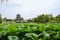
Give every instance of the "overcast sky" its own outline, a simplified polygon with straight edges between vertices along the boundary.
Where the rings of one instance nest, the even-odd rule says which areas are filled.
[[[7,2],[7,6],[6,7],[6,2],[2,3],[2,6],[0,3],[0,14],[1,12],[3,19],[4,17],[11,18],[15,18],[16,17],[16,13],[17,15],[18,13],[25,19],[27,19],[35,17],[38,15],[45,14],[53,14],[55,16],[59,14],[60,14],[60,0],[10,0]],[[0,2],[1,2],[1,1],[0,0]]]

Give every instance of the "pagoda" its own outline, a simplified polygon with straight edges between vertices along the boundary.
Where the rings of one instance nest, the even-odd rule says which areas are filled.
[[[22,21],[21,20],[21,17],[19,13],[18,15],[17,13],[15,21],[18,22]]]

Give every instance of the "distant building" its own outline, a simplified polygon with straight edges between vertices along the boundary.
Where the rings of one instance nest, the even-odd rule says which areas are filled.
[[[10,22],[14,20],[12,19],[7,19],[6,17],[2,20],[5,22]]]
[[[21,22],[22,20],[22,18],[20,14],[17,14],[16,17],[15,21],[17,22]]]
[[[3,20],[3,21],[7,21],[7,20],[6,16]]]

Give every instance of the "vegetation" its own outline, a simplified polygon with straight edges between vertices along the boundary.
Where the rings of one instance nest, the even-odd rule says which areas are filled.
[[[45,15],[45,14],[43,14],[31,19],[27,20],[28,21],[28,23],[24,23],[22,22],[22,23],[16,23],[14,19],[12,20],[12,19],[7,19],[7,18],[4,18],[4,20],[3,20],[4,22],[2,22],[2,18],[0,14],[0,23],[2,23],[0,24],[0,40],[60,40],[60,15],[57,15],[56,17],[54,17],[52,15],[49,14],[49,15],[47,14]],[[23,20],[23,19],[22,19]],[[4,20],[5,20],[5,21]],[[25,21],[24,21],[25,22]]]
[[[33,23],[17,23],[11,22],[9,23],[4,23],[0,24],[0,40],[59,40],[60,38],[60,23],[53,23],[45,24],[39,23],[41,24]]]
[[[30,23],[31,21],[34,22],[39,23],[43,23],[54,22],[60,22],[60,15],[55,16],[57,17],[53,17],[53,15],[49,14],[43,14],[41,15],[40,15],[34,18],[30,19]]]
[[[19,16],[16,17],[16,19],[10,19],[4,18],[4,20],[1,16],[1,13],[0,15],[0,40],[60,40],[60,15],[55,16],[57,17],[53,17],[53,15],[49,14],[45,14],[39,15],[36,17],[31,19],[25,20],[23,20],[25,19]],[[1,5],[2,3],[2,2],[6,1],[6,5],[8,0],[1,0]]]
[[[0,23],[2,23],[2,18],[0,13]]]
[[[18,20],[18,23],[21,22],[25,22],[32,23],[30,22],[35,23],[46,23],[53,22],[51,23],[56,22],[58,22],[56,23],[60,22],[60,14],[54,17],[52,14],[41,14],[43,15],[39,15],[36,17],[31,19],[25,20],[23,19],[25,18],[19,17],[17,21],[16,19],[10,19],[4,18],[3,21],[7,21],[5,22],[9,21],[13,21],[17,22]],[[2,17],[0,15],[0,21],[2,22]]]
[[[60,22],[60,15],[59,15],[55,17],[55,21]]]

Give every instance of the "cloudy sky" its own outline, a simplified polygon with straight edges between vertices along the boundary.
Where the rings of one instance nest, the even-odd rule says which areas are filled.
[[[3,2],[1,6],[1,0],[0,3],[0,14],[1,12],[3,19],[4,17],[11,18],[15,18],[17,16],[15,15],[19,13],[24,19],[27,19],[35,17],[38,15],[45,14],[53,14],[55,16],[59,14],[60,14],[60,0],[9,0],[7,3],[7,6],[6,3],[6,2]]]

